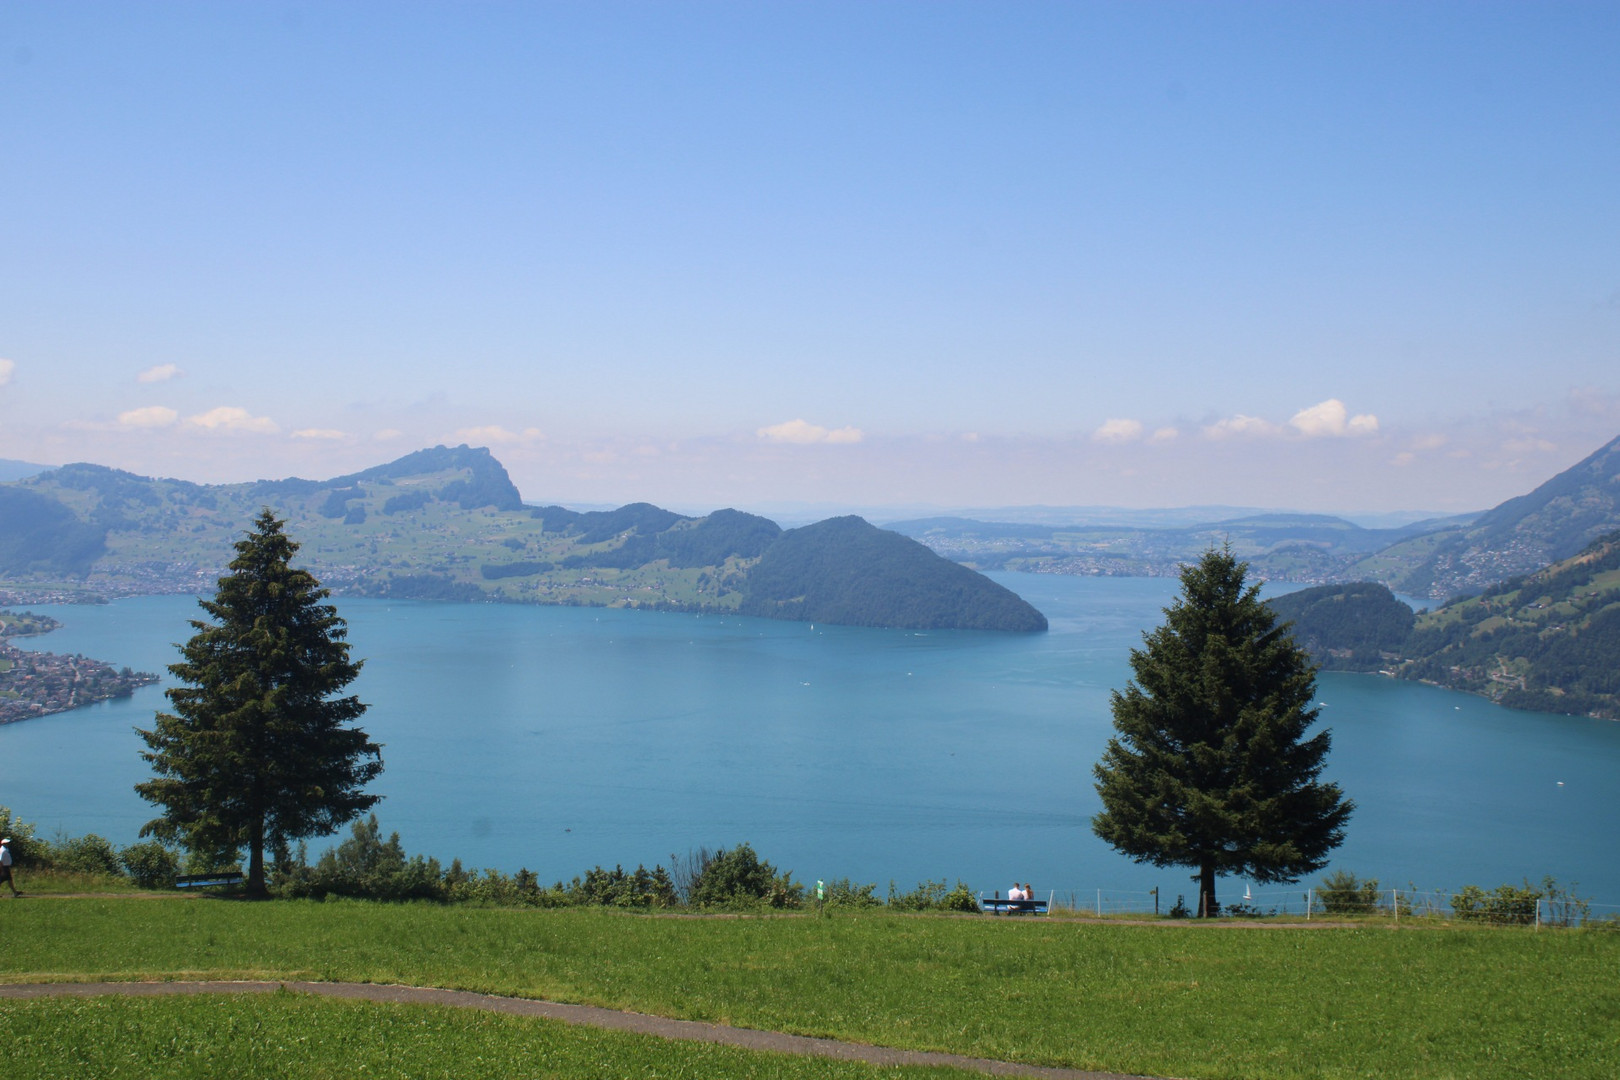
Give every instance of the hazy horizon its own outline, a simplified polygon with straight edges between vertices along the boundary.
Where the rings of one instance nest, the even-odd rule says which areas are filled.
[[[201,482],[343,475],[436,443],[490,445],[529,500],[684,507],[1255,507],[1359,515],[1476,512],[1529,490],[1620,435],[1620,10],[1613,4],[954,3],[389,5],[6,3],[0,20],[0,458],[88,462]]]

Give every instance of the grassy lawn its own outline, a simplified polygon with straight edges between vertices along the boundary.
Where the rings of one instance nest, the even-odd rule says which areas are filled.
[[[6,1003],[4,1010],[8,1068],[33,1080],[77,1080],[84,1077],[251,1077],[257,1080],[370,1077],[421,1080],[489,1080],[508,1077],[546,1077],[561,1080],[596,1080],[603,1077],[711,1078],[772,1076],[792,1080],[966,1080],[971,1074],[949,1069],[895,1068],[764,1053],[571,1026],[558,1022],[432,1007],[333,1001],[284,992],[272,995],[153,999],[100,998]]]
[[[340,903],[26,898],[0,901],[0,980],[276,977],[408,983],[550,998],[744,1026],[1021,1061],[1182,1077],[1612,1077],[1620,1074],[1620,933],[1418,926],[1312,930],[1187,925],[1143,926],[893,915],[724,919],[638,917],[597,910],[544,911]]]

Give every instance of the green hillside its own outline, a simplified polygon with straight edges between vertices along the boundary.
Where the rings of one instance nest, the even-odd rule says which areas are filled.
[[[1367,582],[1343,586],[1323,586],[1301,590],[1268,600],[1268,606],[1284,621],[1290,623],[1293,636],[1319,666],[1340,670],[1370,671],[1389,668],[1409,642],[1415,618],[1411,608],[1394,597],[1387,587]]]
[[[1387,670],[1398,676],[1480,694],[1514,708],[1620,719],[1620,531],[1599,538],[1575,556],[1417,616],[1380,586],[1364,584],[1304,590],[1268,601],[1279,616],[1293,622],[1295,634],[1322,667],[1332,670]]]
[[[1400,675],[1480,693],[1513,707],[1620,719],[1620,531],[1601,538],[1579,554],[1527,576],[1511,579],[1476,597],[1449,604],[1418,619],[1404,652],[1408,659],[1399,670]]]
[[[1620,528],[1620,441],[1619,437],[1530,492],[1504,502],[1465,525],[1404,540],[1359,561],[1347,570],[1345,577],[1383,582],[1401,593],[1445,599],[1476,592],[1514,576],[1533,573],[1545,565],[1575,555],[1596,538]]]
[[[440,446],[359,472],[322,481],[294,478],[212,486],[145,477],[88,463],[67,466],[0,487],[0,580],[13,585],[71,582],[104,595],[210,591],[232,556],[232,546],[261,507],[271,507],[302,545],[301,563],[339,594],[413,599],[474,600],[748,613],[771,617],[908,628],[1045,629],[1045,619],[1021,599],[973,571],[947,562],[913,541],[860,522],[784,532],[772,521],[732,509],[690,518],[641,502],[601,513],[526,506],[503,466],[484,448]]]

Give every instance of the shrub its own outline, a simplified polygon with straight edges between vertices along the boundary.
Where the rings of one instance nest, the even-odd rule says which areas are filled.
[[[81,874],[117,877],[122,876],[123,871],[118,854],[111,842],[96,834],[92,833],[76,838],[60,837],[45,848],[42,861],[54,869]]]
[[[1451,898],[1452,909],[1458,919],[1468,921],[1483,921],[1501,924],[1528,925],[1536,920],[1538,905],[1544,894],[1526,880],[1522,887],[1503,884],[1491,892],[1473,884],[1465,886]]]
[[[882,902],[875,894],[876,884],[856,885],[848,877],[825,882],[824,901],[826,907],[864,908],[881,906]]]
[[[1316,890],[1316,897],[1327,914],[1339,915],[1354,914],[1371,914],[1377,912],[1379,901],[1379,883],[1377,878],[1359,879],[1353,872],[1338,870],[1324,878]]]
[[[714,854],[701,869],[692,884],[689,901],[695,907],[748,907],[762,904],[778,908],[799,907],[803,896],[803,885],[791,881],[791,871],[779,874],[769,862],[760,860],[750,845],[744,842],[729,850],[722,849]]]
[[[954,911],[977,912],[980,907],[977,898],[966,885],[959,880],[953,889],[947,890],[943,880],[922,882],[910,893],[896,895],[894,884],[890,884],[889,905],[895,911]]]
[[[143,888],[168,888],[174,885],[179,869],[179,859],[174,851],[158,841],[146,841],[127,846],[121,852],[119,858],[125,871],[136,885]]]
[[[443,896],[441,871],[437,860],[417,855],[407,859],[397,831],[384,842],[375,813],[354,823],[350,837],[332,849],[328,849],[311,869],[305,862],[305,848],[300,844],[297,858],[274,875],[274,883],[281,895],[319,898],[332,895],[384,900],[437,899]]]

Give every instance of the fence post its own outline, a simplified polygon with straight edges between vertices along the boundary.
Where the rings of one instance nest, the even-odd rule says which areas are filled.
[[[1540,913],[1541,898],[1537,897],[1535,901],[1535,929],[1539,930],[1541,924]]]
[[[1100,919],[1102,915],[1101,892],[1100,887],[1097,890],[1097,915]]]
[[[1399,893],[1399,889],[1392,889],[1392,907],[1394,914],[1394,920],[1398,925],[1399,917],[1399,902],[1398,897]]]
[[[1306,918],[1308,922],[1311,918],[1312,910],[1314,906],[1313,897],[1314,888],[1308,888],[1307,893],[1307,903]]]

